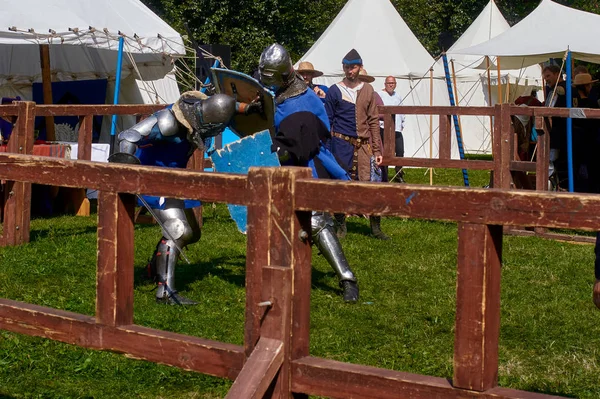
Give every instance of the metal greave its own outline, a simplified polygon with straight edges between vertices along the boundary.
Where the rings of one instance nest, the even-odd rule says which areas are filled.
[[[348,263],[339,240],[333,228],[333,220],[329,214],[313,212],[311,220],[312,235],[314,243],[333,269],[341,281],[347,280],[356,282],[357,281]]]
[[[156,267],[158,287],[156,294],[157,299],[166,296],[170,296],[170,291],[176,291],[175,286],[175,268],[179,255],[179,251],[173,243],[173,239],[180,248],[199,240],[201,232],[192,209],[184,209],[182,200],[167,199],[163,210],[156,210],[156,214],[169,233],[172,240],[163,232],[163,236],[157,245],[153,257]]]

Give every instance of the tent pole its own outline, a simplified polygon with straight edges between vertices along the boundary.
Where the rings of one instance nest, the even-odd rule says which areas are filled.
[[[51,80],[49,45],[47,44],[39,45],[42,76],[43,100],[45,104],[53,104]],[[45,117],[46,133],[46,141],[55,141],[55,131],[54,120],[52,116]]]
[[[488,94],[488,99],[489,103],[488,106],[492,107],[493,105],[492,95],[491,80],[491,72],[490,68],[491,68],[490,60],[489,56],[486,56],[486,70],[487,74]],[[494,136],[493,131],[493,116],[491,115],[489,116],[490,126],[490,132],[492,144],[492,148],[494,148],[493,145]]]
[[[451,80],[447,58],[446,53],[442,53],[442,58],[444,67],[445,77],[449,97],[450,105],[452,106],[456,106],[452,87]],[[452,117],[453,117],[456,136],[460,159],[463,160],[465,159],[464,149],[457,116],[455,113]],[[469,187],[469,180],[468,173],[467,169],[462,169],[463,179],[465,187]]]
[[[429,151],[430,149],[429,155],[430,159],[432,158],[433,146],[432,138],[433,134],[433,114],[430,113],[429,118]],[[430,68],[430,107],[433,106],[433,68]],[[429,168],[430,181],[430,185],[433,185],[433,167]]]
[[[569,192],[574,192],[573,161],[572,134],[572,118],[568,117],[566,121],[567,135],[567,151],[568,173],[568,184]],[[566,71],[566,105],[568,109],[572,108],[572,62],[572,56],[570,50],[567,50]]]
[[[114,97],[113,104],[116,105],[118,104],[119,95],[121,80],[122,58],[123,54],[124,37],[120,35],[119,39],[119,43],[117,63],[116,70],[116,79],[114,93]],[[117,121],[117,116],[116,114],[112,116],[111,130],[110,151],[111,154],[114,153],[115,141],[115,137]]]
[[[496,63],[498,79],[497,89],[498,103],[503,103],[501,80],[501,78],[500,57],[496,57]]]
[[[455,68],[453,59],[451,59],[450,62],[452,74],[452,78],[454,87],[455,98],[457,107],[458,106],[460,106],[460,101],[456,79]],[[460,129],[461,138],[463,141],[463,145],[464,143],[464,137],[462,134],[462,127],[461,118],[460,113],[458,116],[457,114],[459,127]]]

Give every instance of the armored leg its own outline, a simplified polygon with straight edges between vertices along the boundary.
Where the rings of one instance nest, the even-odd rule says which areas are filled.
[[[171,199],[167,199],[165,209],[160,210],[156,210],[157,215],[162,223],[164,228],[168,230],[168,234],[163,231],[163,236],[157,245],[151,261],[151,269],[153,269],[153,275],[158,285],[156,296],[157,302],[181,305],[191,305],[197,303],[179,295],[175,288],[175,268],[179,255],[179,251],[176,247],[182,248],[186,245],[199,241],[201,232],[193,213],[192,209],[183,209],[183,200]]]
[[[322,212],[313,212],[311,223],[313,241],[336,273],[340,281],[340,285],[344,291],[344,301],[349,302],[357,302],[359,294],[356,278],[351,270],[340,243],[334,231],[333,225],[333,221],[330,215]]]

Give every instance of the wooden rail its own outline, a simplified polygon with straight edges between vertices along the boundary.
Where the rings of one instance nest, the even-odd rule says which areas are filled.
[[[94,188],[99,189],[96,313],[90,316],[0,298],[0,328],[19,333],[44,337],[89,348],[121,352],[135,357],[234,380],[228,398],[298,398],[307,395],[321,395],[339,398],[547,398],[551,396],[498,387],[498,341],[500,325],[500,292],[503,226],[526,224],[534,226],[600,230],[600,196],[515,190],[450,188],[409,185],[335,182],[312,179],[309,168],[252,168],[248,176],[96,163],[6,153],[0,155],[0,179],[18,182]],[[453,374],[451,380],[329,360],[310,356],[310,329],[311,251],[306,235],[310,236],[310,216],[312,210],[395,216],[458,222],[457,290]],[[246,272],[246,301],[244,346],[235,345],[137,326],[133,322],[133,195],[138,193],[240,204],[248,206],[248,230]],[[161,353],[165,348],[173,356],[166,357]]]
[[[535,172],[535,190],[548,191],[550,142],[549,137],[549,117],[566,117],[584,114],[588,118],[600,119],[600,109],[574,109],[539,107],[524,107],[507,104],[500,104],[493,107],[447,107],[405,106],[379,106],[379,113],[384,115],[384,137],[385,143],[383,164],[389,166],[408,166],[430,168],[449,168],[479,170],[490,170],[492,174],[491,185],[497,188],[512,189],[519,185],[526,187],[530,185],[526,172]],[[438,136],[439,140],[439,158],[395,157],[394,122],[393,114],[418,115],[437,115],[439,126]],[[494,123],[492,133],[492,148],[493,160],[489,161],[451,159],[451,115],[489,116],[493,117]],[[517,115],[534,117],[535,127],[538,132],[537,148],[534,162],[518,160],[517,149],[517,137],[513,130],[511,118]],[[533,227],[533,225],[523,224],[510,228],[510,233],[520,235],[535,235],[540,237],[590,243],[595,241],[593,237],[576,236],[560,233],[553,233],[543,228],[537,228],[532,231],[524,230],[522,226]]]
[[[33,102],[16,102],[12,104],[0,106],[0,117],[10,120],[14,123],[14,128],[7,145],[7,152],[21,154],[32,154],[34,137],[34,121],[36,116],[75,116],[79,118],[78,144],[78,160],[91,160],[93,128],[93,118],[97,115],[122,115],[145,116],[164,108],[165,104],[159,105],[38,105]],[[4,233],[0,238],[0,246],[9,245],[17,245],[29,241],[29,223],[31,212],[31,184],[9,182],[6,186],[4,192],[0,192],[0,222],[4,221]],[[211,166],[209,160],[203,158],[203,154],[196,152],[188,164],[188,168],[195,170],[201,170]],[[197,212],[196,216],[201,222],[201,212]],[[85,197],[83,193],[77,201],[83,201]],[[87,211],[78,213],[86,216],[89,211],[89,206]],[[75,204],[76,209],[80,208],[81,204]]]

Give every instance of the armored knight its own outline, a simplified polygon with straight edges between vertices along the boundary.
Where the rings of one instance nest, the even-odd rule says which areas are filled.
[[[314,92],[310,90],[302,78],[295,73],[289,54],[285,48],[274,43],[262,52],[259,62],[259,78],[262,84],[274,92],[276,105],[275,118],[275,133],[272,150],[277,152],[282,165],[306,166],[311,167],[314,177],[349,180],[347,173],[339,165],[331,153],[325,148],[324,143],[330,139],[329,121],[322,102]],[[344,301],[352,303],[358,301],[359,293],[357,280],[348,263],[334,229],[333,218],[326,212],[313,212],[311,222],[313,242],[326,259],[338,276],[343,293]]]
[[[173,105],[159,111],[118,135],[118,150],[108,158],[110,162],[181,168],[185,168],[190,157],[197,148],[203,149],[205,141],[221,133],[235,113],[239,105],[232,97],[222,94],[217,94],[210,97],[196,91],[184,93]],[[200,239],[201,231],[193,212],[192,208],[200,205],[200,201],[184,200],[159,197],[143,196],[144,200],[152,210],[163,230],[163,236],[159,241],[148,265],[148,275],[157,283],[156,302],[180,305],[192,305],[197,303],[182,296],[176,291],[174,272],[181,248]]]

